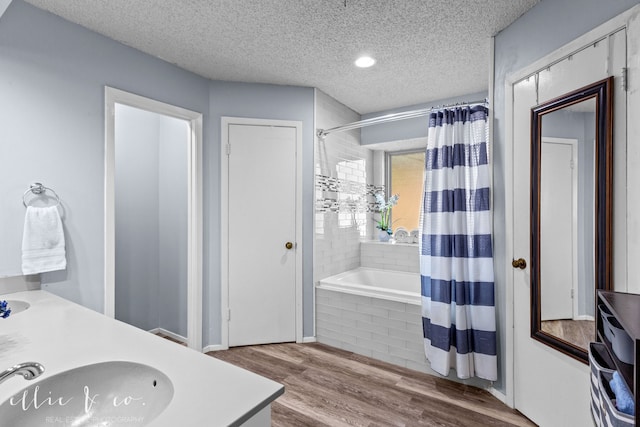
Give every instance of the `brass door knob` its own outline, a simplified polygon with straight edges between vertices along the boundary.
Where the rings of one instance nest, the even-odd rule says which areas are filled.
[[[291,249],[293,248],[293,244],[292,242],[288,242],[285,244],[285,248],[287,249]]]
[[[522,258],[520,258],[516,260],[512,260],[512,265],[514,268],[525,269],[527,265],[526,261]]]

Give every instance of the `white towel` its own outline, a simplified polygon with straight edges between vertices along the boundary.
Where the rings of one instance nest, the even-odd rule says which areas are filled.
[[[402,227],[398,227],[394,233],[394,237],[397,243],[407,243],[412,241],[409,235],[409,233],[406,229]]]
[[[22,270],[25,275],[65,269],[66,263],[65,242],[62,224],[58,210],[56,206],[46,207],[36,207],[28,206],[26,211],[22,247]]]

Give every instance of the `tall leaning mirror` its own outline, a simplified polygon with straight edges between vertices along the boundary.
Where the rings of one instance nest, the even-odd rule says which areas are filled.
[[[612,90],[613,78],[611,77],[544,103],[532,109],[531,158],[531,337],[588,364],[588,343],[595,340],[595,294],[598,289],[612,290]]]

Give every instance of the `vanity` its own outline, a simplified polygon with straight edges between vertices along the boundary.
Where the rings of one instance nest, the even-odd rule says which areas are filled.
[[[135,411],[129,411],[134,422],[127,425],[167,426],[171,425],[216,426],[269,426],[271,422],[270,404],[284,392],[284,387],[278,383],[100,314],[42,290],[32,290],[1,295],[0,300],[16,300],[27,303],[28,307],[0,321],[0,372],[22,362],[39,362],[46,370],[37,378],[28,382],[19,375],[6,379],[0,386],[0,405],[18,393],[38,382],[42,384],[58,374],[88,365],[95,365],[85,371],[76,383],[84,397],[83,404],[91,406],[107,401],[106,405],[116,407],[134,406],[142,397],[137,389],[126,390],[120,395],[111,393],[104,388],[100,390],[93,379],[89,390],[83,379],[100,369],[116,367],[119,374],[126,378],[149,374],[149,386],[156,389],[173,388],[169,401],[148,403],[161,406],[159,414],[153,416],[149,423],[135,423]],[[48,415],[41,425],[64,426],[75,420],[66,419],[69,395],[43,395],[44,384],[40,396],[24,395],[25,399],[15,398],[11,410],[34,411],[38,401],[42,409],[58,409],[59,416]],[[138,366],[144,366],[143,374],[139,374]],[[112,378],[108,370],[106,376],[97,378]],[[59,375],[62,380],[70,374]],[[124,375],[118,364],[125,368]],[[20,408],[24,403],[29,409]]]
[[[623,380],[633,396],[635,408],[639,408],[639,399],[640,371],[638,367],[640,352],[640,295],[608,291],[598,291],[597,298],[598,315],[596,319],[597,331],[597,340],[603,343],[614,365],[613,367],[619,372]],[[632,343],[632,357],[628,361],[633,363],[625,363],[617,356],[614,345],[608,338],[600,311],[608,309],[631,339]],[[635,425],[640,425],[640,411],[636,410],[635,417]]]

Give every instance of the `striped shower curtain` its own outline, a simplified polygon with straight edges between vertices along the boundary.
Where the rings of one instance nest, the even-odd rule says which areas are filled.
[[[488,111],[485,105],[441,110],[430,114],[424,178],[423,199],[420,221],[421,237],[419,245],[420,255],[423,329],[425,352],[433,370],[446,376],[454,368],[459,378],[469,378],[475,376],[489,380],[497,380],[497,367],[492,234],[492,223],[490,207],[490,175],[488,157]]]

